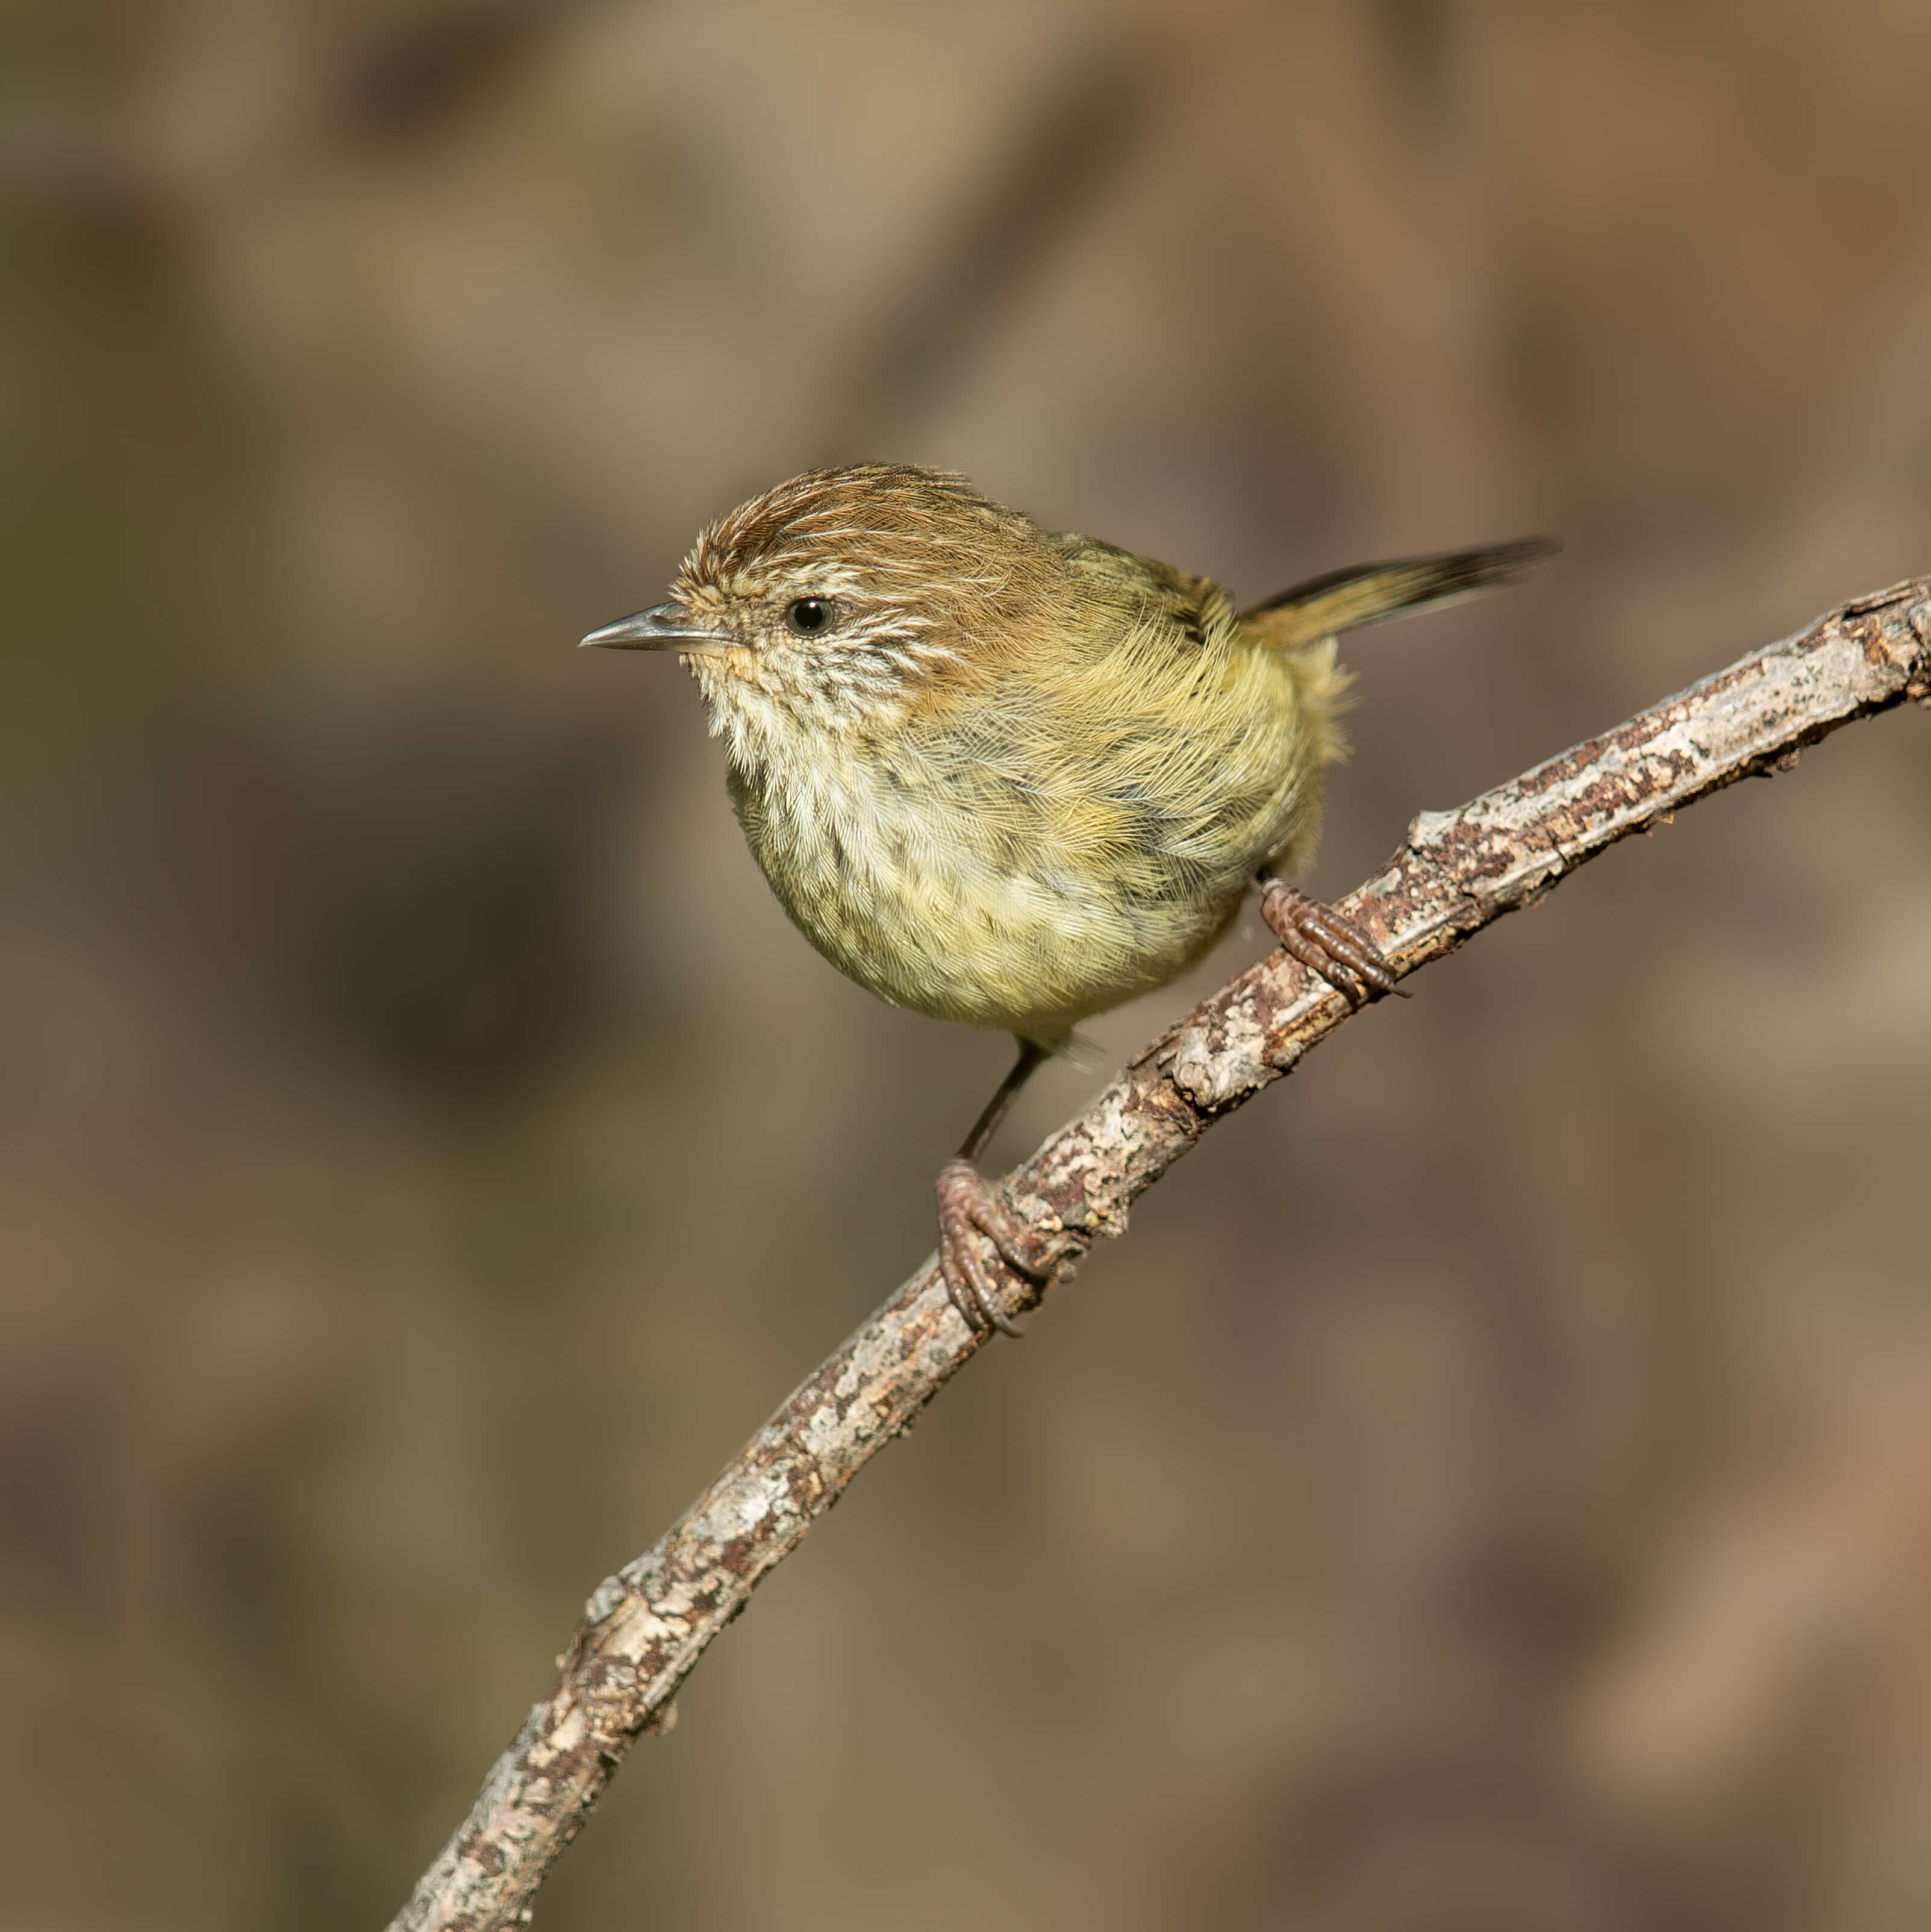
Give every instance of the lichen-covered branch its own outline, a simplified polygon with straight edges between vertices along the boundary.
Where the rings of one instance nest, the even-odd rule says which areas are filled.
[[[661,1542],[600,1585],[588,1601],[553,1692],[530,1714],[393,1928],[479,1931],[524,1922],[532,1897],[636,1737],[668,1721],[673,1696],[705,1649],[869,1458],[898,1434],[983,1343],[956,1313],[930,1259],[790,1398]],[[1931,578],[1864,598],[1451,813],[1421,814],[1383,872],[1342,902],[1404,974],[1454,949],[1486,923],[1536,900],[1596,853],[1737,779],[1793,764],[1801,748],[1844,724],[1913,698],[1931,704]],[[1094,1240],[1123,1231],[1130,1204],[1224,1115],[1292,1070],[1308,1049],[1349,1018],[1349,1006],[1278,952],[1241,974],[1147,1047],[1083,1114],[1057,1133],[1004,1184],[1011,1204],[1061,1280]]]

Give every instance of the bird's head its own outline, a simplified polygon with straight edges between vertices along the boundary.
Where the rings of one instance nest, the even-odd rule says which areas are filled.
[[[589,634],[584,644],[678,652],[700,682],[715,730],[743,749],[751,738],[789,728],[851,732],[891,724],[934,688],[983,676],[1000,640],[1064,594],[1057,556],[1025,517],[991,502],[957,475],[906,466],[867,464],[811,470],[745,503],[705,529],[679,571],[670,600]]]

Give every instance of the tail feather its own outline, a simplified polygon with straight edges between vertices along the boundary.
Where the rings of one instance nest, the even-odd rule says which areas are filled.
[[[1435,606],[1513,583],[1556,553],[1561,546],[1553,540],[1536,537],[1468,551],[1354,567],[1311,579],[1240,614],[1240,620],[1258,630],[1277,648],[1294,648],[1323,638],[1426,607]]]

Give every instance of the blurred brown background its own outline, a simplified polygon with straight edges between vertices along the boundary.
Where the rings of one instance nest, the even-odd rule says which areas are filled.
[[[786,926],[740,844],[694,690],[669,662],[574,652],[582,630],[655,598],[700,521],[814,460],[870,455],[949,464],[1040,518],[1171,557],[1255,596],[1343,562],[1552,530],[1569,550],[1534,587],[1355,642],[1362,700],[1316,886],[1351,886],[1424,808],[1446,808],[1855,593],[1931,567],[1931,11],[1918,0],[901,5],[877,0],[10,0],[0,114],[0,470],[8,671],[0,1682],[10,1926],[292,1929],[381,1924],[468,1804],[598,1578],[652,1540],[780,1398],[930,1247],[932,1175],[1006,1061],[1006,1043],[886,1010],[838,977]],[[1923,1236],[1931,1054],[1931,718],[1867,724],[1601,864],[1363,1019],[1174,1174],[1019,1347],[997,1346],[810,1539],[692,1680],[675,1736],[641,1747],[539,1905],[545,1927],[1178,1928],[1918,1928],[1931,1921],[1931,1279]],[[1000,1150],[1015,1159],[1104,1072],[1061,1066],[1036,1084]],[[1093,1028],[1110,1065],[1182,1006],[1183,987]],[[1192,991],[1260,950],[1253,919]]]

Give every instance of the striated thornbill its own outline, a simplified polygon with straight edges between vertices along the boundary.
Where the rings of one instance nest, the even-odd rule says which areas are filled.
[[[1259,877],[1267,921],[1293,952],[1352,998],[1394,988],[1387,962],[1347,921],[1271,875],[1306,865],[1318,830],[1322,770],[1344,749],[1334,719],[1345,686],[1334,639],[1343,629],[1512,580],[1554,547],[1539,540],[1334,573],[1242,613],[1219,584],[1086,536],[1043,531],[949,472],[868,464],[811,471],[746,503],[705,529],[679,572],[670,601],[590,634],[585,644],[676,650],[694,674],[728,753],[730,794],[752,851],[790,919],[832,964],[882,998],[934,1016],[1013,1033],[1021,1058],[940,1184],[940,1264],[959,1312],[973,1327],[1011,1327],[991,1279],[999,1260],[1030,1274],[1021,1234],[973,1164],[1015,1093],[1039,1060],[1064,1046],[1078,1020],[1173,980],[1215,944]]]

